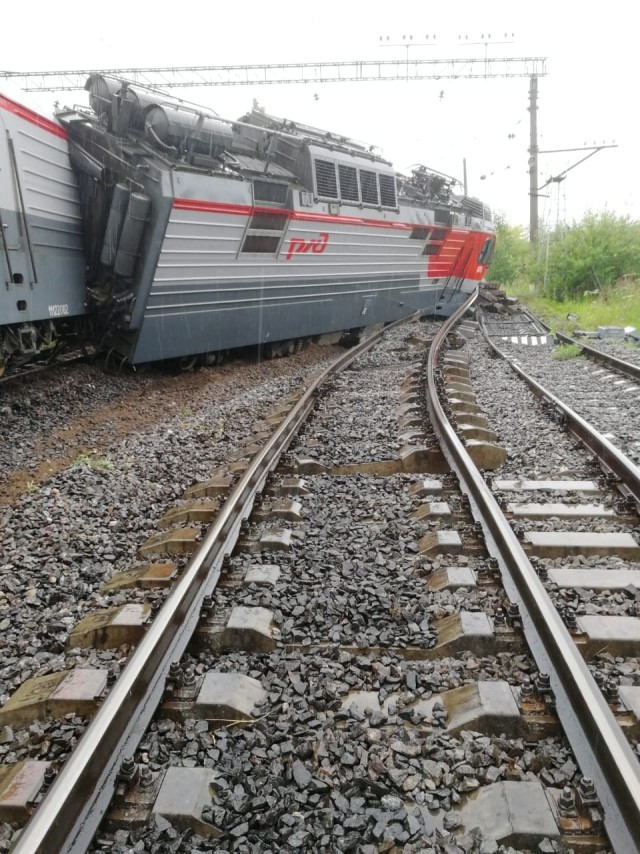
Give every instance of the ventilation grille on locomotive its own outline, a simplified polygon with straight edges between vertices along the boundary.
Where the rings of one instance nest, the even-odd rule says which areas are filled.
[[[342,199],[349,201],[359,202],[359,193],[357,175],[357,171],[355,167],[348,166],[340,164],[338,167],[339,172],[340,190],[340,194]]]
[[[330,161],[315,159],[316,187],[318,196],[328,198],[338,198],[336,174],[335,164]]]
[[[264,181],[254,180],[254,198],[256,202],[267,202],[274,204],[285,205],[287,202],[289,188],[288,184],[281,184]]]
[[[364,170],[360,169],[360,178],[362,201],[364,204],[379,205],[379,201],[377,179],[376,173],[368,170]]]
[[[395,208],[397,206],[396,197],[396,187],[395,176],[380,174],[379,178],[380,194],[382,206]]]
[[[492,220],[492,216],[491,209],[476,198],[464,196],[462,200],[462,208],[473,216],[491,222]]]

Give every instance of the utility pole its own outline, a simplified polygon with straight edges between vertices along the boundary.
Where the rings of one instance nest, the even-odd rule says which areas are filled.
[[[586,146],[561,149],[544,150],[536,152],[540,154],[548,154],[565,153],[581,151],[586,151],[590,152],[557,175],[549,177],[545,183],[539,188],[539,192],[543,190],[553,183],[559,184],[564,181],[568,173],[581,164],[600,151],[609,148],[618,148],[617,144],[607,144],[603,143],[600,145]],[[547,294],[547,280],[548,262],[550,246],[550,239],[551,231],[547,228],[546,241],[545,268],[544,279],[544,293]],[[558,214],[556,222],[556,227],[559,222],[559,209],[560,197],[558,192]],[[537,201],[538,195],[536,195],[536,218],[537,216]],[[537,236],[537,217],[536,219],[536,238]],[[532,238],[531,242],[535,245],[536,241]]]
[[[529,165],[530,187],[530,243],[535,247],[538,237],[538,158],[537,121],[537,105],[538,83],[537,76],[531,76],[530,80],[529,97],[530,127]]]

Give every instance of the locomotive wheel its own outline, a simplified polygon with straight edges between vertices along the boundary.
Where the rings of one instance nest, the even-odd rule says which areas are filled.
[[[205,367],[212,367],[221,363],[222,359],[222,354],[217,351],[203,354],[200,358],[200,364]]]
[[[186,372],[191,371],[195,367],[198,362],[199,357],[196,353],[196,355],[184,356],[179,360],[179,364],[180,370]]]

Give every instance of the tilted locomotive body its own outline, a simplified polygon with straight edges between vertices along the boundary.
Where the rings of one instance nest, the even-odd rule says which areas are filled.
[[[5,279],[0,298],[0,365],[54,345],[58,335],[89,325],[98,340],[133,364],[216,352],[252,344],[268,344],[391,321],[414,311],[448,314],[483,278],[493,249],[491,214],[478,200],[453,195],[453,180],[418,166],[407,179],[397,175],[389,163],[354,141],[253,111],[238,122],[228,122],[134,85],[96,75],[87,81],[92,111],[59,110],[53,119],[25,106],[17,96],[0,95],[0,273]]]
[[[18,93],[12,97],[0,91],[0,375],[12,357],[21,359],[55,346],[57,337],[86,312],[85,273],[77,178],[70,164],[66,132],[59,123],[22,104]]]

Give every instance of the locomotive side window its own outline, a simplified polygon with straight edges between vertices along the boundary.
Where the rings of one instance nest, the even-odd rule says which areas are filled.
[[[342,200],[359,202],[359,193],[356,168],[350,166],[340,165],[338,166],[340,190],[340,196]]]
[[[288,195],[289,185],[256,180],[253,181],[254,192],[254,201],[267,202],[273,204],[286,204]]]
[[[450,211],[445,209],[434,209],[434,223],[449,226],[453,225],[452,224],[452,215]]]
[[[482,248],[479,254],[477,263],[483,265],[487,265],[491,263],[493,257],[495,245],[495,238],[487,238],[484,243]]]
[[[314,163],[315,167],[316,185],[316,190],[319,197],[338,199],[338,193],[335,163],[328,161],[319,159],[315,159]]]
[[[414,226],[409,236],[411,240],[412,239],[419,240],[424,240],[428,237],[430,230],[427,226]]]
[[[276,253],[280,242],[280,236],[268,236],[248,234],[245,237],[241,252],[246,253]]]
[[[278,213],[270,213],[256,212],[252,217],[249,226],[250,229],[281,231],[285,228],[287,221],[287,215]]]
[[[422,255],[437,255],[443,247],[447,236],[447,230],[435,228],[430,230],[429,236],[423,251]]]
[[[379,201],[377,179],[376,173],[368,170],[364,170],[360,169],[360,181],[362,202],[368,204],[375,205],[379,205]]]
[[[422,255],[437,255],[440,251],[442,247],[442,244],[435,244],[428,242],[425,246]]]
[[[379,179],[381,202],[382,206],[396,208],[396,188],[395,177],[392,175],[379,174]]]

